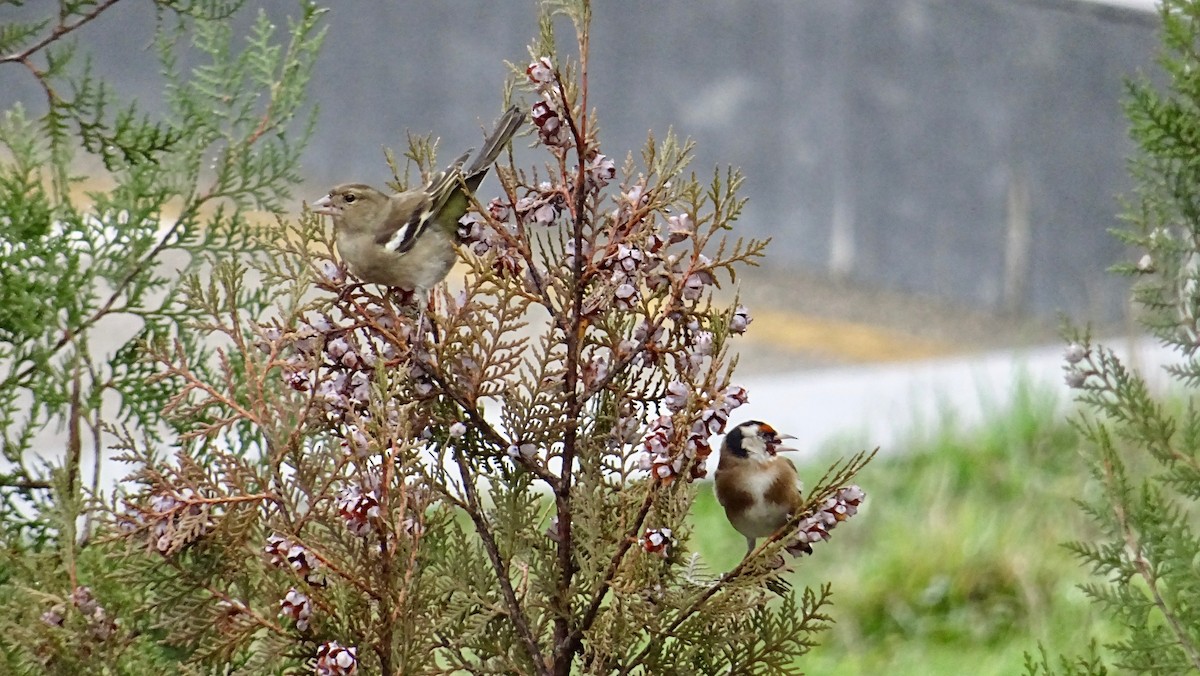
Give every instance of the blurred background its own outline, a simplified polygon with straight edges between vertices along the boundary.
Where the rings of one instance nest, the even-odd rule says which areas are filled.
[[[597,6],[592,31],[590,103],[599,110],[603,151],[618,159],[639,150],[651,130],[660,137],[670,129],[698,141],[692,168],[702,176],[730,164],[747,176],[742,235],[774,238],[764,284],[781,291],[795,274],[936,299],[971,311],[1053,319],[1060,311],[1078,319],[1113,321],[1123,317],[1126,283],[1103,272],[1123,252],[1106,230],[1117,225],[1118,196],[1129,188],[1124,162],[1131,149],[1120,104],[1124,79],[1153,67],[1156,19],[1149,1],[1023,0],[948,0],[707,2],[662,0],[649,10],[621,4]],[[389,177],[381,149],[404,150],[408,132],[441,136],[445,155],[480,143],[480,129],[499,116],[506,60],[524,67],[536,25],[536,4],[531,2],[483,3],[462,0],[433,3],[335,3],[328,17],[329,31],[311,88],[321,116],[304,164],[312,201],[333,183],[354,179],[379,184]],[[119,3],[84,34],[96,70],[110,78],[122,94],[154,109],[162,83],[151,47],[155,16],[139,3]],[[0,106],[42,99],[25,72],[0,68]],[[257,3],[282,26],[294,5],[292,0],[267,0]],[[1,12],[37,14],[37,2]]]
[[[600,115],[602,151],[618,161],[669,130],[697,141],[693,170],[704,179],[718,166],[742,169],[748,203],[736,235],[773,238],[765,263],[722,291],[748,305],[755,320],[741,346],[740,377],[752,400],[738,415],[761,418],[799,438],[801,475],[814,482],[830,458],[880,445],[882,456],[861,476],[868,508],[796,574],[800,585],[835,580],[834,634],[816,653],[809,673],[1014,673],[1039,640],[1054,650],[1076,651],[1107,631],[1075,585],[1087,578],[1059,543],[1087,536],[1087,525],[1070,501],[1087,490],[1061,379],[1058,322],[1091,323],[1137,366],[1152,367],[1167,358],[1130,329],[1127,280],[1105,272],[1114,263],[1137,259],[1110,235],[1131,186],[1125,161],[1133,152],[1121,103],[1128,77],[1154,77],[1158,19],[1150,0],[756,0],[660,0],[650,5],[595,3],[588,99]],[[381,184],[390,177],[382,149],[405,150],[407,133],[440,135],[444,158],[477,144],[500,112],[508,60],[523,70],[536,29],[536,3],[454,0],[435,3],[337,2],[328,14],[328,33],[311,89],[320,113],[294,206],[321,197],[332,184],[353,180]],[[82,33],[96,71],[153,112],[163,87],[152,49],[155,15],[142,3],[121,3]],[[693,544],[719,571],[732,565],[740,540],[702,487]],[[42,95],[23,70],[0,68],[0,107],[38,104]],[[257,3],[281,26],[296,5],[290,0]],[[0,8],[0,16],[39,13],[44,6]],[[569,26],[562,26],[560,45],[570,52]]]

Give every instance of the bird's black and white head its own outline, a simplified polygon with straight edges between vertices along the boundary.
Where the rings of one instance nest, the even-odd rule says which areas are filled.
[[[794,438],[790,435],[780,434],[768,424],[760,421],[747,421],[737,426],[727,434],[723,443],[722,455],[729,454],[733,457],[748,460],[765,461],[774,457],[778,451],[787,449],[781,449],[782,440]]]
[[[388,197],[366,184],[339,184],[326,195],[312,204],[312,212],[332,216],[335,227],[341,228],[373,225],[388,206]]]

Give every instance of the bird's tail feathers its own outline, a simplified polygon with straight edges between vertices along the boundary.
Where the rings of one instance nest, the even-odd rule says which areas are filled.
[[[524,114],[518,106],[511,106],[504,114],[493,132],[486,140],[483,147],[469,167],[464,170],[463,174],[469,181],[477,175],[482,176],[496,160],[506,145],[524,122]]]

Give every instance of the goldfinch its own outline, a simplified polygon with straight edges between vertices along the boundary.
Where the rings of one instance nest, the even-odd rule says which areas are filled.
[[[730,522],[746,539],[748,554],[754,550],[758,538],[770,535],[783,525],[802,506],[802,485],[794,466],[788,458],[777,456],[778,451],[793,450],[781,447],[782,440],[795,437],[780,434],[768,424],[758,421],[748,421],[737,426],[726,435],[721,448],[719,462],[715,477],[715,493]]]

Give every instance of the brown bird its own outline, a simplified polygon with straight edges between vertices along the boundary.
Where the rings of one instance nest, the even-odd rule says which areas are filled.
[[[802,506],[802,486],[794,465],[787,458],[776,456],[779,451],[794,450],[780,447],[782,440],[794,437],[777,433],[770,425],[759,421],[749,421],[739,425],[727,434],[722,444],[718,468],[715,475],[715,490],[718,501],[722,505],[731,524],[747,539],[747,555],[754,550],[757,538],[770,535],[783,525]]]
[[[466,152],[446,169],[432,176],[424,187],[395,194],[389,196],[365,184],[353,183],[338,185],[312,205],[314,212],[331,216],[338,250],[353,274],[365,282],[395,286],[422,294],[444,279],[454,264],[456,237],[459,221],[469,208],[472,195],[500,153],[523,123],[524,115],[515,105],[507,110],[473,162],[464,169],[463,165],[472,152]]]

